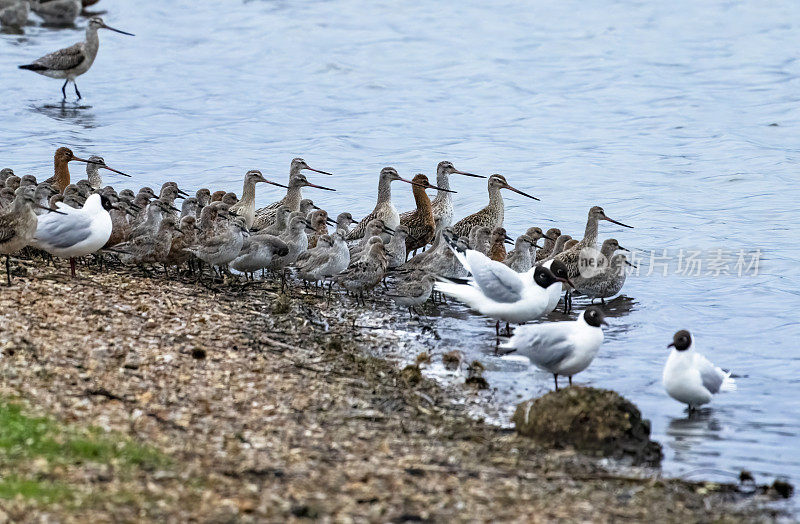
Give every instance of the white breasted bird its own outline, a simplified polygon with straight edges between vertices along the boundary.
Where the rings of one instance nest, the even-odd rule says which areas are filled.
[[[572,386],[572,376],[588,368],[595,357],[604,339],[604,335],[601,326],[607,323],[600,308],[591,305],[580,314],[577,320],[520,326],[510,340],[501,348],[514,350],[518,354],[528,357],[534,365],[545,371],[553,373],[556,391],[558,391],[558,375],[567,376]]]
[[[673,341],[667,346],[673,348],[664,367],[662,380],[666,392],[677,401],[687,404],[690,411],[710,402],[713,395],[721,391],[734,391],[736,387],[735,382],[731,377],[731,373],[725,371],[711,363],[707,358],[696,351],[691,334],[686,330],[680,330],[674,334]]]

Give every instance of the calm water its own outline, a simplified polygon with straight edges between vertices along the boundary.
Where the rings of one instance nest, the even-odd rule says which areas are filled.
[[[500,172],[513,184],[543,199],[539,203],[508,195],[506,227],[515,236],[531,225],[553,226],[580,237],[590,205],[602,204],[609,216],[636,226],[630,231],[603,223],[600,238],[615,236],[623,246],[639,250],[641,275],[630,277],[622,298],[611,305],[612,324],[598,359],[577,381],[617,390],[643,409],[666,453],[665,472],[726,479],[722,471],[751,470],[765,478],[781,473],[800,482],[800,352],[797,183],[800,154],[800,62],[795,58],[800,4],[793,1],[621,2],[561,1],[470,7],[461,2],[427,3],[300,2],[102,1],[108,24],[136,33],[134,38],[104,31],[97,63],[79,82],[85,101],[60,105],[60,83],[14,67],[82,38],[83,30],[28,27],[24,36],[1,35],[2,113],[0,164],[42,177],[51,175],[53,148],[69,144],[79,155],[102,154],[110,165],[136,175],[134,184],[157,186],[169,176],[187,190],[203,186],[239,191],[243,172],[257,166],[270,178],[284,179],[294,155],[338,176],[323,181],[340,192],[310,195],[333,215],[347,208],[356,216],[371,210],[379,168],[393,164],[405,175],[433,171],[438,160],[449,159],[462,169],[485,174]],[[710,360],[737,373],[739,391],[719,396],[698,420],[687,420],[682,406],[665,396],[659,380],[673,331],[688,327]],[[452,306],[439,323],[440,349],[459,348],[486,361],[494,399],[508,402],[550,390],[551,377],[491,356],[494,338],[488,321]],[[681,250],[762,250],[758,276],[692,276],[677,274],[675,257],[666,275],[648,274],[650,250],[676,257]],[[486,199],[484,181],[455,179],[458,216],[480,207]],[[398,208],[412,207],[409,190],[397,187]],[[275,190],[259,185],[259,199],[265,203],[277,198]]]

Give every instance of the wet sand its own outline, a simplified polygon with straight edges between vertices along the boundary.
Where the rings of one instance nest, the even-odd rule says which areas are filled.
[[[400,370],[394,363],[369,356],[376,346],[393,342],[385,334],[353,326],[366,312],[341,310],[341,295],[330,302],[295,289],[292,297],[280,296],[274,282],[201,284],[188,276],[164,276],[120,267],[79,267],[79,279],[70,279],[64,261],[57,270],[38,261],[22,260],[27,276],[15,276],[13,287],[0,289],[0,396],[18,398],[33,411],[48,414],[65,423],[98,426],[155,447],[169,457],[169,466],[130,473],[109,465],[87,463],[45,472],[49,477],[75,484],[82,496],[72,503],[46,504],[27,499],[0,500],[0,508],[12,521],[37,521],[45,514],[63,521],[281,521],[306,518],[340,521],[606,521],[613,520],[730,521],[774,519],[776,511],[765,506],[767,495],[743,496],[735,486],[661,479],[638,469],[621,474],[569,450],[543,449],[509,431],[471,420],[459,403],[458,392]]]

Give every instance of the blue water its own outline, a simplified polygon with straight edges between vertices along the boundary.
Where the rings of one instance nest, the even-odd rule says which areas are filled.
[[[800,64],[796,57],[800,3],[792,1],[612,2],[566,0],[469,6],[459,2],[428,2],[138,1],[102,0],[106,22],[138,36],[102,32],[100,53],[92,69],[77,82],[86,100],[61,104],[60,83],[14,67],[82,38],[82,27],[63,29],[28,26],[24,35],[0,35],[1,106],[0,163],[21,173],[50,176],[54,147],[67,144],[79,155],[102,154],[109,164],[134,175],[133,181],[109,179],[116,185],[157,185],[169,178],[192,190],[202,186],[240,191],[244,171],[259,167],[268,178],[284,180],[294,155],[337,176],[323,180],[338,193],[307,193],[333,215],[345,209],[358,216],[371,210],[379,168],[390,164],[409,177],[420,171],[432,175],[437,162],[447,158],[466,171],[504,174],[512,184],[542,199],[537,203],[509,193],[505,225],[513,236],[533,225],[554,226],[580,238],[589,206],[600,203],[611,217],[636,226],[632,231],[602,223],[600,239],[613,236],[643,256],[639,276],[630,276],[622,298],[609,305],[613,319],[599,357],[577,382],[615,389],[636,403],[652,422],[654,437],[664,444],[666,474],[721,478],[744,467],[766,481],[781,473],[800,482],[800,353],[797,182],[800,153]],[[739,391],[716,397],[708,410],[692,421],[663,391],[659,378],[673,332],[690,328],[700,349],[714,362],[737,373]],[[486,361],[493,401],[511,402],[550,390],[552,378],[491,356],[495,336],[489,322],[453,306],[445,310],[438,328],[444,338],[434,350],[461,349]],[[757,276],[675,275],[679,250],[762,250]],[[454,179],[458,217],[478,209],[487,198],[483,180]],[[648,274],[650,250],[666,250],[673,259],[668,276]],[[413,206],[408,188],[396,187],[395,201],[401,209]],[[278,188],[258,186],[258,198],[263,204],[278,199]]]

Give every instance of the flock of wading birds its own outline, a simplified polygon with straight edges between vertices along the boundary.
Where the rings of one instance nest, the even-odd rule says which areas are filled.
[[[554,311],[564,290],[565,313],[571,308],[571,292],[600,300],[616,295],[624,284],[626,259],[616,239],[604,240],[591,275],[579,270],[585,255],[596,248],[600,220],[629,227],[608,217],[600,206],[590,208],[583,239],[573,239],[556,228],[532,227],[514,241],[514,249],[508,253],[504,244],[513,242],[504,228],[504,188],[534,200],[539,199],[511,186],[501,174],[488,177],[489,205],[455,223],[450,175],[487,178],[461,171],[445,160],[437,165],[436,186],[422,173],[407,181],[391,166],[380,170],[377,202],[372,212],[358,221],[345,211],[334,219],[302,195],[302,188],[335,190],[310,182],[303,171],[330,174],[310,167],[301,157],[292,160],[287,186],[267,179],[257,169],[246,172],[241,198],[230,192],[200,189],[191,197],[174,182],[165,182],[157,195],[152,188],[118,191],[102,184],[101,169],[129,176],[106,165],[102,157],[80,158],[64,146],[54,153],[54,176],[39,184],[33,175],[16,176],[9,167],[0,171],[0,253],[5,254],[7,278],[11,286],[10,255],[27,247],[68,259],[75,277],[76,258],[110,250],[125,263],[144,266],[185,267],[202,277],[201,261],[221,276],[231,268],[253,279],[255,272],[268,270],[280,276],[282,292],[287,288],[291,269],[305,282],[328,284],[329,296],[334,282],[364,302],[364,293],[377,287],[392,270],[397,286],[387,294],[400,306],[412,309],[428,301],[434,291],[453,297],[495,321],[498,336],[501,322],[522,324]],[[553,375],[557,390],[559,375],[571,377],[590,366],[603,340],[604,314],[598,306],[588,306],[576,320],[520,326],[502,347],[517,352]],[[710,401],[712,394],[735,387],[731,376],[694,351],[691,334],[685,330],[675,333],[662,379],[668,393],[693,409]],[[417,208],[400,214],[392,203],[391,187],[394,181],[411,184]],[[286,197],[264,208],[255,208],[256,184],[260,182],[286,188]],[[73,161],[86,163],[87,178],[72,184],[68,164]],[[425,189],[436,189],[438,194],[432,202]]]

